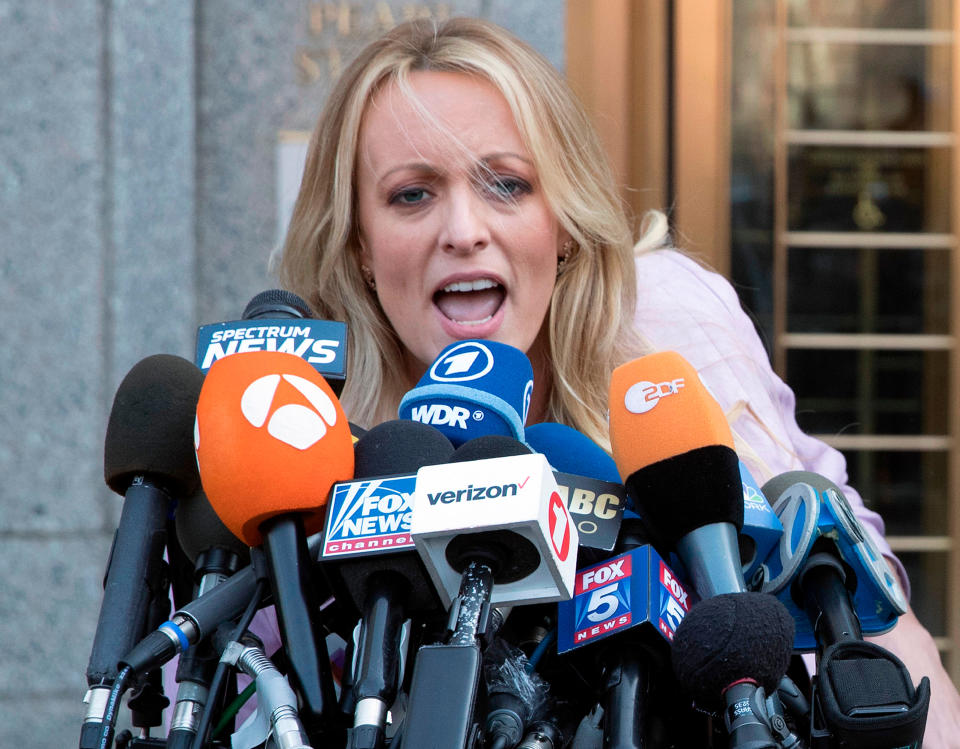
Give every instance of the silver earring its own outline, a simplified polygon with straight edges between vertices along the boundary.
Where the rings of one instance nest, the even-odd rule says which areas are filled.
[[[371,269],[362,263],[360,267],[361,274],[366,284],[371,291],[376,291],[376,283]]]
[[[557,276],[559,276],[563,271],[575,246],[575,242],[571,239],[569,239],[562,245],[561,252],[558,258],[557,269]]]

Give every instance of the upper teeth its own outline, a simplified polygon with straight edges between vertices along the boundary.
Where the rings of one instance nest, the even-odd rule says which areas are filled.
[[[443,288],[443,292],[464,292],[481,290],[495,287],[500,285],[491,279],[484,278],[471,281],[462,281],[449,284]]]

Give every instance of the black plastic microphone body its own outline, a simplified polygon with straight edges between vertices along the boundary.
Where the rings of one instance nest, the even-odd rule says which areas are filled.
[[[282,636],[284,652],[290,665],[289,675],[303,702],[300,708],[301,718],[310,737],[326,735],[339,729],[338,712],[336,708],[336,698],[325,635],[312,614],[319,611],[319,602],[312,574],[312,562],[307,546],[303,523],[294,513],[267,519],[261,526],[269,579]]]
[[[204,708],[209,697],[209,689],[220,657],[208,639],[180,654],[176,673],[177,693],[170,721],[166,749],[189,749],[195,738]],[[202,597],[235,574],[241,562],[239,553],[219,545],[197,553],[194,571],[194,599]],[[184,530],[178,521],[178,535],[182,538]]]
[[[479,638],[484,634],[490,613],[489,601],[494,579],[490,568],[484,564],[471,561],[463,572],[461,593],[451,608],[451,618],[455,623],[448,644],[421,646],[416,658],[410,693],[410,699],[403,739],[404,745],[418,747],[432,746],[453,749],[467,749],[473,745],[479,729],[475,716],[476,703],[480,692],[482,656]]]
[[[724,716],[725,724],[729,738],[729,745],[738,749],[780,749],[780,743],[774,736],[770,726],[764,718],[766,714],[763,699],[763,692],[753,680],[742,680],[730,685],[723,693],[726,705]]]
[[[121,663],[130,666],[135,673],[141,673],[164,664],[211,633],[222,623],[233,620],[239,616],[255,594],[257,585],[257,573],[251,565],[245,568],[206,594],[192,601],[173,614],[170,620],[144,638],[121,659]]]
[[[100,613],[87,670],[88,692],[84,699],[87,706],[79,745],[80,749],[93,749],[98,745],[110,695],[118,674],[118,659],[142,638],[149,624],[147,620],[153,600],[163,580],[163,554],[167,538],[167,518],[173,500],[166,491],[144,476],[136,476],[126,493],[108,564]]]
[[[351,691],[355,702],[353,727],[348,743],[349,749],[378,749],[384,745],[384,729],[387,711],[395,698],[399,687],[402,625],[407,582],[397,576],[382,572],[368,577],[361,629],[361,638],[354,659],[357,664],[356,679]]]
[[[147,624],[146,618],[152,591],[160,577],[163,551],[166,543],[167,521],[172,499],[164,489],[145,476],[137,476],[127,491],[109,560],[99,621],[87,671],[88,682],[91,687],[112,681],[117,675],[118,654],[126,653],[143,637]],[[126,622],[125,626],[115,626],[115,622]]]
[[[120,383],[112,405],[104,443],[104,477],[108,487],[125,498],[105,577],[103,600],[86,674],[89,690],[85,699],[87,707],[80,747],[86,749],[93,735],[119,697],[111,694],[118,677],[120,659],[141,639],[161,611],[161,600],[165,606],[169,581],[163,555],[169,539],[169,516],[175,499],[193,493],[200,481],[191,448],[196,403],[203,379],[202,373],[188,360],[169,355],[155,355],[138,362]]]
[[[862,639],[861,626],[845,582],[846,573],[836,556],[827,552],[811,554],[802,572],[799,585],[807,614],[815,625],[818,647],[821,651],[827,647],[841,641]]]
[[[367,550],[325,558],[325,571],[343,593],[342,598],[354,604],[361,614],[360,623],[351,644],[353,666],[347,671],[341,692],[341,711],[353,716],[353,726],[348,735],[348,749],[378,749],[384,745],[387,712],[396,698],[402,678],[404,620],[421,613],[443,610],[428,575],[411,544],[407,547],[392,547],[372,553]],[[362,435],[354,446],[354,481],[347,483],[359,488],[357,497],[366,497],[358,504],[340,504],[341,495],[335,492],[328,510],[328,540],[337,537],[338,530],[330,529],[335,517],[362,514],[367,507],[369,520],[378,519],[388,527],[403,528],[410,519],[404,517],[403,503],[395,502],[404,491],[391,481],[404,481],[409,473],[411,491],[415,472],[423,466],[445,463],[454,452],[448,439],[433,427],[417,422],[397,419],[379,424]]]
[[[649,687],[649,664],[631,648],[624,648],[607,671],[603,702],[604,711],[603,722],[604,749],[643,749],[646,726],[646,715],[647,691]]]

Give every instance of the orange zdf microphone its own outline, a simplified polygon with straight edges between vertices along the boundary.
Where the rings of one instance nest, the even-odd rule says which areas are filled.
[[[627,489],[644,516],[680,556],[700,598],[745,591],[737,537],[743,525],[743,490],[732,434],[720,404],[710,395],[693,366],[677,353],[666,351],[645,356],[614,369],[609,396],[611,445],[614,459]]]
[[[301,698],[301,717],[312,736],[334,730],[336,699],[324,634],[312,616],[319,609],[305,535],[321,531],[328,494],[334,482],[352,479],[354,454],[349,423],[337,398],[325,380],[311,365],[293,354],[258,351],[231,355],[213,363],[202,386],[197,407],[195,442],[201,481],[213,509],[230,530],[252,547],[263,543],[271,586],[293,684]]]

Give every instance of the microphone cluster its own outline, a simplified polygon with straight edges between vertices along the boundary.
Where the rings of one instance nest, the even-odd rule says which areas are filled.
[[[525,425],[534,383],[525,354],[495,341],[459,341],[446,348],[400,404],[397,418],[365,431],[349,423],[338,398],[346,371],[344,326],[310,319],[307,304],[290,293],[270,291],[253,299],[241,321],[201,327],[195,363],[171,356],[148,357],[133,368],[118,389],[106,434],[105,479],[124,498],[87,674],[88,689],[79,749],[119,747],[421,749],[639,749],[643,747],[920,747],[929,699],[928,679],[915,688],[902,662],[862,637],[891,628],[907,606],[898,584],[836,486],[816,473],[787,473],[759,488],[737,456],[723,412],[690,364],[672,351],[649,355],[615,369],[609,389],[610,456],[584,435],[561,424]],[[786,675],[796,653],[815,651],[818,669],[807,691]],[[126,691],[130,721],[140,735],[115,730]],[[257,611],[273,607],[277,630],[253,621]],[[176,695],[166,695],[161,671],[176,676]],[[234,675],[252,680],[242,692]]]

